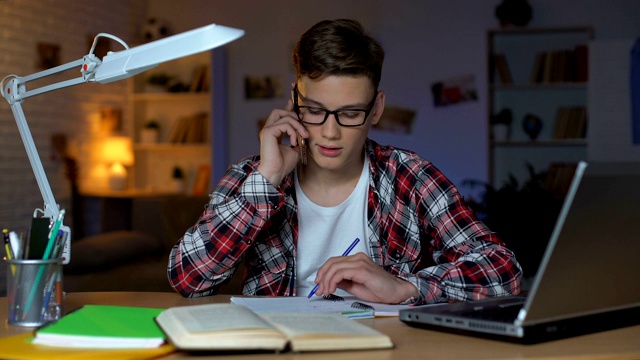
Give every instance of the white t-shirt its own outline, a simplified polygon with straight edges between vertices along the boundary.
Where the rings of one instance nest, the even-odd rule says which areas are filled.
[[[336,206],[328,207],[319,206],[311,201],[300,188],[297,172],[295,176],[295,185],[297,200],[299,225],[296,264],[296,274],[297,296],[307,296],[315,285],[315,279],[317,271],[330,257],[341,256],[357,237],[361,240],[350,253],[351,256],[361,251],[369,256],[366,243],[368,230],[366,213],[367,209],[368,169],[368,159],[365,158],[365,163],[359,181],[350,196],[342,203]],[[345,291],[337,290],[336,295],[346,295]]]

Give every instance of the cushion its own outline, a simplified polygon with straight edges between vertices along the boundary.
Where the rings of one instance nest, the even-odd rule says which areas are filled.
[[[71,259],[69,264],[65,266],[65,271],[74,272],[89,272],[116,265],[126,262],[135,261],[152,256],[162,255],[164,253],[162,242],[155,237],[145,233],[137,231],[113,231],[96,235],[73,241],[71,247]]]

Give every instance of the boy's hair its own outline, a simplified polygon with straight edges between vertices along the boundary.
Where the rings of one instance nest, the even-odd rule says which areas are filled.
[[[319,22],[304,33],[294,48],[292,60],[296,73],[296,79],[306,76],[312,79],[317,79],[327,75],[365,76],[370,79],[376,90],[380,82],[384,55],[384,51],[379,42],[366,34],[361,24],[355,20],[343,19],[327,20]]]

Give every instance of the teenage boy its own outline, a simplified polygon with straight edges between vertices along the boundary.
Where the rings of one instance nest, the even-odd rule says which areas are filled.
[[[172,287],[186,298],[216,294],[230,278],[240,263],[244,261],[243,295],[307,296],[317,284],[316,296],[348,292],[365,301],[418,304],[456,301],[519,294],[522,272],[514,256],[497,236],[475,217],[454,185],[431,163],[412,152],[379,144],[368,138],[369,129],[380,120],[385,104],[385,93],[379,89],[384,53],[382,47],[356,21],[341,19],[320,22],[303,34],[292,53],[297,78],[292,90],[292,98],[283,109],[273,109],[260,134],[260,155],[246,158],[230,167],[211,194],[209,203],[197,223],[189,229],[172,250],[168,266],[168,276]],[[348,256],[339,256],[354,243],[358,243]]]

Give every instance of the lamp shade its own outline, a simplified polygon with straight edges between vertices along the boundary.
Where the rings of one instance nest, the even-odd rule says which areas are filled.
[[[115,136],[113,137],[108,137],[103,144],[100,158],[104,162],[110,165],[116,163],[126,166],[134,165],[133,147],[131,137]]]

